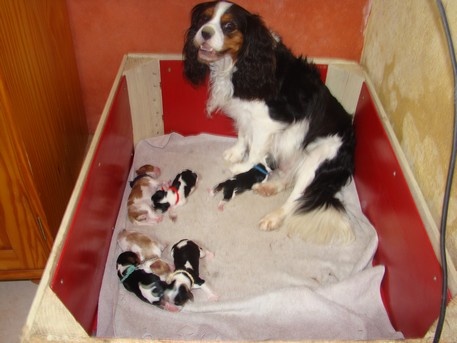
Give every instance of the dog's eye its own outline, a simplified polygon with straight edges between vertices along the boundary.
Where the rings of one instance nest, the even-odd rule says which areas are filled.
[[[222,25],[222,30],[223,28],[224,33],[230,33],[236,30],[236,24],[232,21],[228,21]]]

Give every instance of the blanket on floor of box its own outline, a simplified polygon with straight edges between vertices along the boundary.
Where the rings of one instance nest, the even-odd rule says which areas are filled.
[[[140,228],[167,245],[162,257],[171,261],[170,249],[173,244],[184,238],[192,239],[216,255],[212,260],[201,259],[200,275],[220,298],[217,302],[209,301],[202,290],[193,290],[195,302],[187,303],[180,313],[167,312],[143,302],[124,289],[116,274],[116,259],[121,251],[116,241],[119,230],[132,227],[127,218],[127,198],[131,189],[127,182],[105,269],[100,295],[97,336],[164,339],[260,340],[333,339],[395,339],[403,336],[392,328],[380,297],[380,284],[385,271],[382,266],[372,267],[372,258],[377,246],[376,232],[361,211],[354,183],[349,184],[340,194],[346,206],[356,235],[356,241],[348,246],[332,247],[311,245],[282,231],[262,232],[256,226],[261,217],[281,204],[288,197],[288,192],[265,198],[246,191],[226,204],[224,211],[218,211],[217,204],[223,195],[210,196],[208,190],[231,176],[222,157],[222,152],[234,143],[234,139],[204,134],[185,138],[175,133],[141,141],[137,145],[129,180],[134,178],[134,170],[145,163],[159,166],[162,171],[161,180],[172,180],[178,172],[188,168],[200,174],[198,186],[185,205],[176,209],[178,219],[174,223],[167,217],[155,226]]]

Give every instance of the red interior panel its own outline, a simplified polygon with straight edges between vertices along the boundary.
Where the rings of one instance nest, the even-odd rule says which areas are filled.
[[[133,153],[133,135],[127,87],[124,77],[118,89],[98,146],[85,183],[69,230],[60,255],[52,281],[51,287],[73,315],[89,334],[93,328],[97,309],[100,288],[113,231],[128,174],[130,169]]]
[[[164,129],[165,133],[176,132],[185,135],[195,135],[203,132],[207,133],[231,136],[236,135],[233,127],[232,120],[219,112],[211,114],[213,116],[207,116],[205,107],[209,89],[205,86],[195,87],[184,79],[183,74],[183,65],[182,61],[170,61],[164,60],[160,62]],[[327,65],[318,65],[323,80],[325,80],[327,73]]]
[[[382,287],[383,300],[395,328],[402,331],[407,338],[422,337],[439,314],[439,306],[441,298],[441,276],[440,265],[436,257],[400,166],[365,83],[362,88],[354,121],[357,141],[356,152],[355,180],[362,208],[365,214],[376,228],[379,239],[379,246],[374,259],[374,265],[386,265],[386,272]]]

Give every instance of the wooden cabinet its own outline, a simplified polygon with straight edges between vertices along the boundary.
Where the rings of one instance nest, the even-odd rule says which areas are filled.
[[[0,279],[33,279],[40,278],[82,163],[88,139],[88,132],[74,53],[65,0],[1,0],[0,6]]]

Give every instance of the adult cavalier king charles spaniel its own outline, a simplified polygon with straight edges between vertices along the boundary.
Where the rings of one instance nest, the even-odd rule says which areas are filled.
[[[355,138],[351,117],[323,83],[316,67],[305,59],[294,56],[278,37],[267,28],[260,17],[233,3],[222,1],[200,3],[193,8],[191,15],[191,25],[186,34],[184,49],[184,75],[194,85],[204,84],[209,77],[209,98],[207,102],[207,113],[220,110],[233,119],[238,132],[237,144],[224,152],[224,158],[232,163],[231,172],[238,173],[246,171],[263,160],[267,154],[271,154],[279,167],[269,181],[254,185],[254,191],[266,197],[292,187],[290,195],[284,204],[261,219],[259,225],[262,230],[273,230],[285,226],[290,233],[298,234],[305,240],[321,244],[340,244],[352,242],[354,236],[343,204],[337,195],[343,186],[349,182],[353,175]]]

